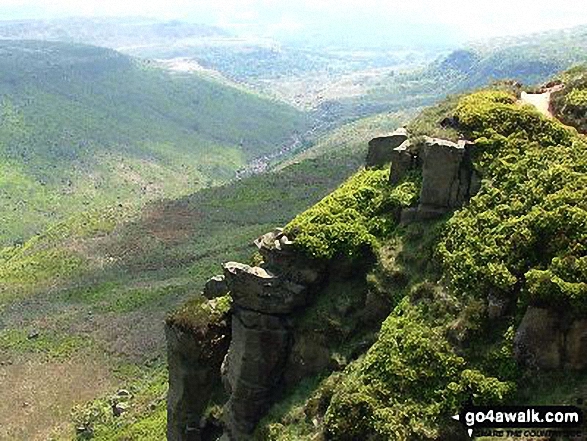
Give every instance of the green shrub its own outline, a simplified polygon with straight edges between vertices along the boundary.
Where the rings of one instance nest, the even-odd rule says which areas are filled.
[[[575,133],[553,120],[547,119],[528,107],[516,105],[505,93],[482,92],[463,99],[456,110],[463,124],[476,140],[480,151],[478,160],[483,171],[484,179],[481,191],[468,205],[454,215],[447,223],[447,229],[439,247],[445,273],[456,292],[481,296],[491,293],[506,297],[515,297],[521,293],[529,300],[555,305],[570,304],[577,310],[585,310],[586,276],[584,258],[587,240],[587,144]]]
[[[209,300],[202,295],[198,295],[185,303],[176,310],[169,314],[166,321],[169,325],[177,326],[184,329],[194,331],[205,330],[207,327],[225,319],[228,312],[230,310],[232,298],[228,295]]]
[[[331,439],[392,439],[396,440],[419,439],[436,439],[449,418],[472,395],[477,403],[501,402],[513,389],[513,385],[488,376],[471,366],[456,353],[445,337],[445,326],[433,326],[420,306],[413,306],[406,298],[383,324],[379,338],[365,356],[348,369],[347,376],[334,395],[325,417],[325,433]]]
[[[295,245],[314,257],[328,259],[338,254],[354,257],[360,255],[367,248],[373,247],[377,242],[377,238],[389,235],[395,224],[394,212],[401,207],[409,206],[415,202],[419,193],[419,178],[414,174],[394,188],[388,185],[389,170],[361,170],[336,190],[312,207],[292,220],[286,227],[285,232],[295,238]]]
[[[574,136],[573,132],[559,123],[543,116],[532,106],[517,106],[515,95],[504,91],[482,91],[467,96],[461,99],[457,107],[455,114],[459,121],[460,127],[466,134],[473,139],[484,137],[490,138],[498,134],[507,137],[513,134],[520,133],[529,141],[536,141],[544,145],[570,144]]]

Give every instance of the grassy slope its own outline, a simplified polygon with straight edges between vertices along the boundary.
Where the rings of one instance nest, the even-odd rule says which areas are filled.
[[[2,216],[0,244],[24,240],[50,222],[63,219],[64,215],[115,202],[142,201],[168,195],[180,195],[233,176],[234,171],[250,159],[273,151],[290,142],[292,134],[306,130],[306,116],[285,105],[193,75],[172,75],[110,50],[71,44],[23,41],[2,41],[0,45],[0,209]]]
[[[97,353],[109,352],[109,364],[124,373],[107,377],[112,381],[106,391],[114,392],[115,385],[131,388],[136,397],[131,400],[131,409],[123,419],[113,419],[109,411],[109,397],[99,400],[76,412],[75,422],[95,426],[97,439],[159,439],[164,426],[165,371],[159,359],[149,360],[161,353],[161,330],[153,329],[153,322],[161,322],[166,310],[198,292],[206,278],[219,270],[218,263],[231,259],[246,259],[251,255],[250,239],[274,226],[283,224],[332,189],[363,162],[365,141],[360,145],[357,141],[396,127],[398,115],[392,118],[383,115],[343,127],[294,160],[281,164],[276,172],[251,178],[222,187],[209,189],[181,199],[152,205],[139,217],[121,223],[116,219],[129,219],[128,215],[114,210],[111,221],[92,215],[85,219],[75,218],[53,233],[53,239],[42,237],[24,247],[5,252],[14,256],[0,268],[17,277],[5,289],[5,293],[12,292],[21,284],[20,300],[14,298],[6,307],[4,317],[9,329],[25,322],[33,327],[42,325],[44,332],[82,332],[92,341]],[[430,256],[417,242],[424,236],[422,231],[407,232],[407,258],[417,262]],[[26,287],[27,270],[43,268],[50,262],[45,258],[56,251],[58,258],[52,260],[44,279]],[[49,323],[40,319],[48,311],[62,311]],[[427,266],[417,269],[414,286],[421,282]],[[388,268],[393,278],[398,276],[393,257]],[[455,100],[439,113],[443,115],[455,107]],[[396,253],[393,242],[389,245],[391,256]],[[28,305],[28,311],[23,319],[22,305]],[[314,430],[293,425],[292,430]],[[43,293],[43,286],[51,286],[49,294]],[[82,326],[91,311],[93,319]],[[136,365],[150,364],[137,372]],[[104,390],[95,390],[96,395],[104,394]]]
[[[366,141],[382,130],[393,130],[402,120],[396,115],[345,127],[322,139],[312,155],[273,172],[248,178],[218,187],[204,189],[190,196],[149,204],[140,214],[126,206],[74,216],[21,246],[5,249],[0,256],[0,317],[6,328],[0,335],[0,358],[14,361],[14,366],[32,363],[50,372],[59,366],[60,358],[54,354],[66,350],[72,361],[88,355],[97,358],[96,378],[104,378],[103,387],[90,388],[94,396],[105,395],[106,399],[90,405],[101,409],[99,420],[107,424],[96,424],[100,439],[115,439],[125,433],[133,439],[145,439],[145,425],[154,424],[148,431],[158,440],[164,424],[165,381],[165,371],[160,358],[163,353],[163,318],[169,309],[198,293],[207,278],[220,271],[219,263],[227,260],[248,259],[252,252],[251,239],[277,226],[284,224],[332,190],[364,162]],[[118,387],[130,387],[135,395],[132,409],[125,418],[115,421],[108,417],[108,395]],[[35,402],[40,415],[49,415],[47,426],[53,428],[54,422],[68,420],[58,415],[66,410],[67,404],[60,404],[60,411],[51,410],[48,402]],[[40,428],[29,418],[25,424],[11,410],[13,419],[22,423],[20,434],[39,433]],[[32,348],[26,337],[30,330],[38,330],[44,338]],[[17,391],[26,384],[26,376],[17,379],[14,375],[8,377]],[[87,408],[76,413],[76,422],[88,422]],[[47,381],[48,390],[57,385]],[[70,430],[68,425],[59,437]]]
[[[179,40],[231,37],[229,33],[222,29],[212,26],[174,21],[163,22],[148,18],[132,17],[77,17],[73,18],[42,20],[18,20],[0,21],[0,38],[15,40],[36,40],[59,41],[88,44],[116,49],[138,46],[148,47],[154,45],[171,46]]]

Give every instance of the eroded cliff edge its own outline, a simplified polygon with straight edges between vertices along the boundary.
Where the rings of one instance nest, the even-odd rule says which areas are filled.
[[[324,372],[342,368],[333,348],[348,344],[349,359],[356,357],[372,344],[381,323],[392,309],[389,298],[369,288],[365,282],[365,275],[375,262],[375,257],[366,249],[358,259],[338,256],[332,259],[312,258],[295,246],[282,229],[277,229],[254,240],[262,261],[257,267],[232,261],[222,264],[223,274],[209,280],[203,290],[203,296],[212,299],[199,304],[200,309],[228,294],[232,307],[214,320],[187,327],[179,325],[177,319],[168,319],[167,332],[170,390],[168,401],[168,440],[200,440],[206,423],[202,418],[220,377],[227,397],[223,414],[225,437],[232,440],[246,440],[253,432],[257,423],[283,392],[305,378]],[[389,184],[393,186],[402,180],[406,174],[415,171],[423,174],[419,205],[387,213],[394,221],[411,222],[440,216],[464,203],[471,195],[473,171],[469,151],[471,145],[429,138],[422,140],[417,150],[409,150],[408,132],[402,129],[390,135],[378,138],[371,142],[367,162],[370,168],[388,167],[390,158],[394,165]],[[332,317],[350,326],[341,325],[339,335],[324,335],[315,328],[311,316],[317,302],[335,289],[348,290],[350,286],[353,292],[344,302],[327,306],[335,311]]]

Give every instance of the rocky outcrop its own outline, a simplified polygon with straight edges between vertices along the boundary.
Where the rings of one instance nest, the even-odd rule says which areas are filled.
[[[283,230],[276,229],[254,240],[263,261],[259,266],[253,266],[233,261],[223,264],[223,274],[208,279],[202,293],[211,302],[228,293],[232,301],[230,312],[230,329],[220,329],[208,322],[188,329],[177,323],[168,323],[167,332],[170,378],[168,405],[168,440],[200,440],[201,416],[209,401],[214,386],[220,379],[228,397],[223,409],[224,439],[240,441],[249,439],[259,421],[278,398],[282,389],[294,386],[304,378],[329,370],[340,369],[348,362],[333,353],[333,342],[348,345],[350,360],[370,347],[372,336],[391,309],[388,298],[369,290],[361,279],[374,262],[367,256],[360,262],[334,258],[331,262],[315,260],[299,252]],[[403,212],[401,218],[423,219],[437,216],[462,205],[477,189],[479,180],[472,166],[471,158],[472,144],[463,142],[457,144],[447,141],[428,138],[413,147],[404,128],[390,135],[373,139],[369,145],[368,166],[377,167],[392,162],[390,185],[398,184],[412,169],[421,168],[423,180],[419,206]],[[318,295],[326,297],[328,311],[308,309]],[[502,315],[502,307],[496,303],[496,316]],[[573,344],[580,346],[582,339],[576,336]],[[352,295],[345,298],[339,294],[350,290]]]
[[[232,332],[234,336],[222,368],[224,383],[230,398],[225,408],[225,420],[229,439],[236,440],[247,439],[259,420],[267,411],[277,393],[289,351],[291,338],[287,318],[240,309],[234,311]]]
[[[587,368],[587,319],[574,318],[565,313],[556,310],[529,306],[521,323],[516,332],[514,343],[514,353],[516,360],[527,367],[548,370],[565,368],[573,370],[583,370]]]
[[[280,228],[258,238],[255,243],[264,261],[259,267],[236,262],[223,263],[223,274],[209,279],[206,283],[196,309],[188,305],[167,321],[166,332],[167,336],[169,371],[168,418],[168,439],[174,441],[201,440],[203,422],[202,415],[208,404],[215,386],[221,382],[228,395],[223,414],[225,439],[242,441],[249,438],[256,425],[279,395],[279,391],[285,386],[295,383],[305,376],[318,373],[331,363],[330,352],[324,344],[304,335],[296,335],[295,316],[312,301],[330,270],[343,275],[340,265],[329,268],[326,262],[311,259],[297,251]],[[226,293],[230,294],[231,303],[230,310],[226,315],[210,319],[214,314],[203,313],[202,309],[221,301]]]
[[[405,140],[400,146],[393,149],[391,155],[391,161],[392,165],[390,173],[390,178],[389,180],[391,185],[395,185],[399,183],[410,170],[416,168],[417,156],[412,153],[410,148],[412,143],[408,140]]]
[[[275,274],[264,268],[251,266],[236,262],[230,262],[224,265],[225,274],[234,304],[244,309],[269,314],[284,314],[291,313],[293,309],[306,304],[306,286],[294,282],[280,275]]]
[[[474,144],[467,141],[461,141],[457,143],[440,139],[426,137],[417,145],[412,148],[409,140],[393,150],[390,177],[390,184],[395,185],[411,170],[420,168],[422,173],[422,184],[418,206],[403,210],[400,220],[404,223],[435,218],[463,205],[469,199],[477,193],[480,187],[481,180],[479,175],[474,169],[471,157],[474,149]]]
[[[394,149],[402,145],[408,138],[408,134],[407,130],[403,128],[400,128],[390,134],[381,136],[374,138],[369,142],[366,163],[366,168],[372,168],[381,167],[389,163],[392,159]]]
[[[227,351],[230,338],[230,317],[227,313],[216,317],[209,315],[203,322],[190,324],[170,316],[165,327],[169,375],[169,388],[167,400],[167,441],[201,441],[202,422],[201,417],[209,402],[211,396],[215,388],[220,386],[220,367]]]
[[[233,300],[232,340],[222,367],[223,382],[230,397],[225,407],[226,436],[232,440],[243,440],[248,438],[279,392],[293,342],[292,313],[310,301],[311,288],[322,278],[323,267],[296,253],[282,230],[277,229],[257,239],[255,243],[265,260],[262,266],[254,267],[236,262],[229,262],[223,265],[225,278]]]
[[[587,319],[583,318],[583,319],[574,320],[567,331],[565,337],[565,359],[564,361],[568,367],[574,370],[583,370],[587,369]]]
[[[461,206],[470,197],[471,177],[473,170],[470,154],[473,144],[463,142],[455,143],[444,140],[432,138],[426,138],[422,150],[422,188],[420,196],[421,210],[450,210]]]

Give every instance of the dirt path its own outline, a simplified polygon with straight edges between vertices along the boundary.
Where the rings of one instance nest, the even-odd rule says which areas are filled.
[[[539,112],[548,117],[552,118],[553,115],[550,109],[551,93],[561,90],[562,86],[556,86],[551,88],[550,88],[541,93],[533,94],[522,92],[520,102],[526,104],[530,104],[536,107]]]

